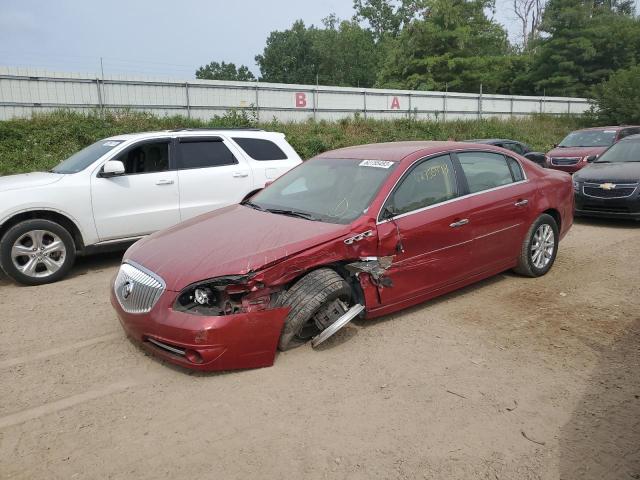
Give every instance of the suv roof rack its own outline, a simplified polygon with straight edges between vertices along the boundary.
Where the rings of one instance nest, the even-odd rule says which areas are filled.
[[[207,128],[186,128],[172,129],[167,131],[173,132],[192,131],[199,131],[222,130],[229,130],[234,131],[232,130],[245,131],[265,131],[259,128],[243,127],[229,127]]]

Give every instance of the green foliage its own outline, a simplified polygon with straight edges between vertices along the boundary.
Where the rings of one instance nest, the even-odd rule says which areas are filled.
[[[229,63],[223,62],[219,63],[214,61],[204,66],[199,67],[195,74],[197,79],[219,80],[238,81],[252,81],[256,79],[253,74],[246,66],[241,65],[238,69],[234,63]]]
[[[317,81],[326,85],[371,87],[374,83],[378,58],[373,34],[352,21],[340,21],[332,15],[324,19],[324,28],[308,27],[300,20],[296,21],[290,29],[283,31],[274,31],[270,35],[263,53],[255,57],[261,71],[261,80],[267,82],[313,84]]]
[[[622,1],[550,0],[544,14],[541,29],[547,36],[538,42],[534,60],[528,80],[533,91],[549,95],[586,96],[593,86],[607,79],[615,71],[636,64],[640,58],[640,21],[633,14],[632,2]]]
[[[481,83],[491,86],[491,90],[498,92],[510,91],[509,80],[502,78],[502,74],[509,66],[511,59],[507,57],[508,47],[506,31],[498,24],[486,16],[485,9],[493,4],[485,0],[427,0],[428,14],[425,18],[412,21],[400,34],[389,49],[378,79],[378,85],[423,90],[443,90],[446,84],[452,91],[477,92]]]
[[[373,32],[377,41],[381,40],[387,36],[396,37],[409,22],[418,15],[424,15],[427,7],[425,0],[353,0],[353,6],[356,13],[354,17],[355,21],[365,21]]]
[[[103,115],[98,112],[84,114],[67,111],[58,111],[50,114],[37,115],[30,119],[17,119],[0,122],[0,175],[48,169],[82,148],[100,139],[119,134],[179,128],[226,127],[258,126],[265,129],[285,133],[288,140],[303,158],[309,158],[326,150],[359,144],[405,140],[438,140],[501,137],[512,138],[526,142],[536,149],[547,150],[568,132],[583,125],[584,121],[576,117],[558,117],[536,116],[530,118],[502,120],[493,119],[443,122],[435,121],[419,121],[408,119],[389,121],[364,120],[360,118],[331,122],[283,123],[275,120],[257,125],[251,111],[234,111],[206,122],[177,116],[171,117],[157,117],[149,114],[128,111],[114,112]]]
[[[595,106],[595,114],[598,120],[603,123],[616,124],[629,124],[640,125],[640,66],[635,66],[628,69],[620,70],[612,75],[609,80],[598,86],[594,90],[593,99]]]

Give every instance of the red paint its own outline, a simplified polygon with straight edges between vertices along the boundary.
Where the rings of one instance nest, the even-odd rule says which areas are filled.
[[[393,97],[391,104],[391,109],[400,109],[400,103],[398,97]]]
[[[307,105],[306,93],[301,92],[297,92],[296,94],[295,92],[295,107],[298,108],[305,108]]]
[[[525,235],[532,222],[545,210],[556,209],[561,217],[560,239],[564,237],[573,222],[573,189],[570,175],[540,167],[510,152],[520,160],[529,181],[444,203],[397,219],[404,252],[397,252],[398,232],[393,222],[376,223],[378,212],[399,178],[417,161],[432,154],[479,148],[475,145],[451,142],[403,142],[345,148],[321,154],[319,158],[373,159],[399,162],[365,213],[350,225],[331,224],[272,214],[237,205],[206,214],[139,241],[126,252],[124,259],[135,261],[163,278],[168,288],[148,315],[124,314],[116,300],[112,302],[127,333],[151,351],[174,363],[190,368],[213,370],[266,366],[272,364],[278,339],[287,311],[282,309],[271,309],[263,302],[244,313],[225,316],[207,317],[173,311],[173,306],[178,292],[192,283],[219,276],[252,273],[245,285],[234,287],[235,292],[250,291],[256,299],[286,287],[308,271],[321,266],[349,263],[362,257],[394,255],[394,261],[386,275],[394,283],[390,288],[377,284],[366,274],[360,274],[359,280],[365,299],[367,317],[372,318],[416,304],[514,267]],[[202,363],[193,363],[182,357],[167,353],[143,340],[148,336],[196,352],[202,357]],[[344,244],[344,239],[369,230],[375,234],[351,245]],[[468,217],[469,224],[461,228],[451,228],[450,223]],[[522,198],[529,200],[525,208],[518,208],[513,205]],[[484,146],[482,150],[508,153],[499,147]]]
[[[563,166],[561,165],[554,165],[550,160],[546,167],[570,173],[574,173],[579,170],[588,165],[586,158],[593,155],[600,155],[610,147],[606,146],[600,146],[598,147],[570,147],[566,148],[557,147],[553,149],[546,154],[548,158],[559,157],[563,158],[572,157],[580,157],[581,160],[576,164]],[[601,130],[616,131],[616,137],[614,143],[621,139],[620,134],[623,129],[634,128],[638,126],[611,126],[607,127],[599,127],[583,129],[584,130]]]

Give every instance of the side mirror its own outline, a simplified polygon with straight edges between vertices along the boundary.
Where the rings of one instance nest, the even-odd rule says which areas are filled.
[[[553,148],[556,148],[560,145],[556,143],[557,144],[553,144]]]
[[[265,188],[270,185],[275,181],[273,180],[269,180],[265,182],[264,188]]]
[[[121,161],[115,160],[110,160],[105,163],[99,175],[101,177],[105,178],[109,178],[117,176],[124,175],[125,171],[124,165]]]
[[[588,163],[592,163],[596,161],[598,157],[598,155],[592,155],[586,158]]]
[[[529,152],[524,155],[524,157],[533,162],[541,166],[546,166],[546,156],[544,153],[540,152]]]

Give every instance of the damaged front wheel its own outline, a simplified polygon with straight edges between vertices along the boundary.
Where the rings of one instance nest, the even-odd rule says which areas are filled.
[[[343,315],[352,303],[352,293],[351,288],[345,280],[333,270],[326,268],[322,268],[309,273],[296,282],[280,299],[280,305],[290,307],[290,312],[285,322],[279,342],[278,348],[283,351],[302,345],[326,328]]]

